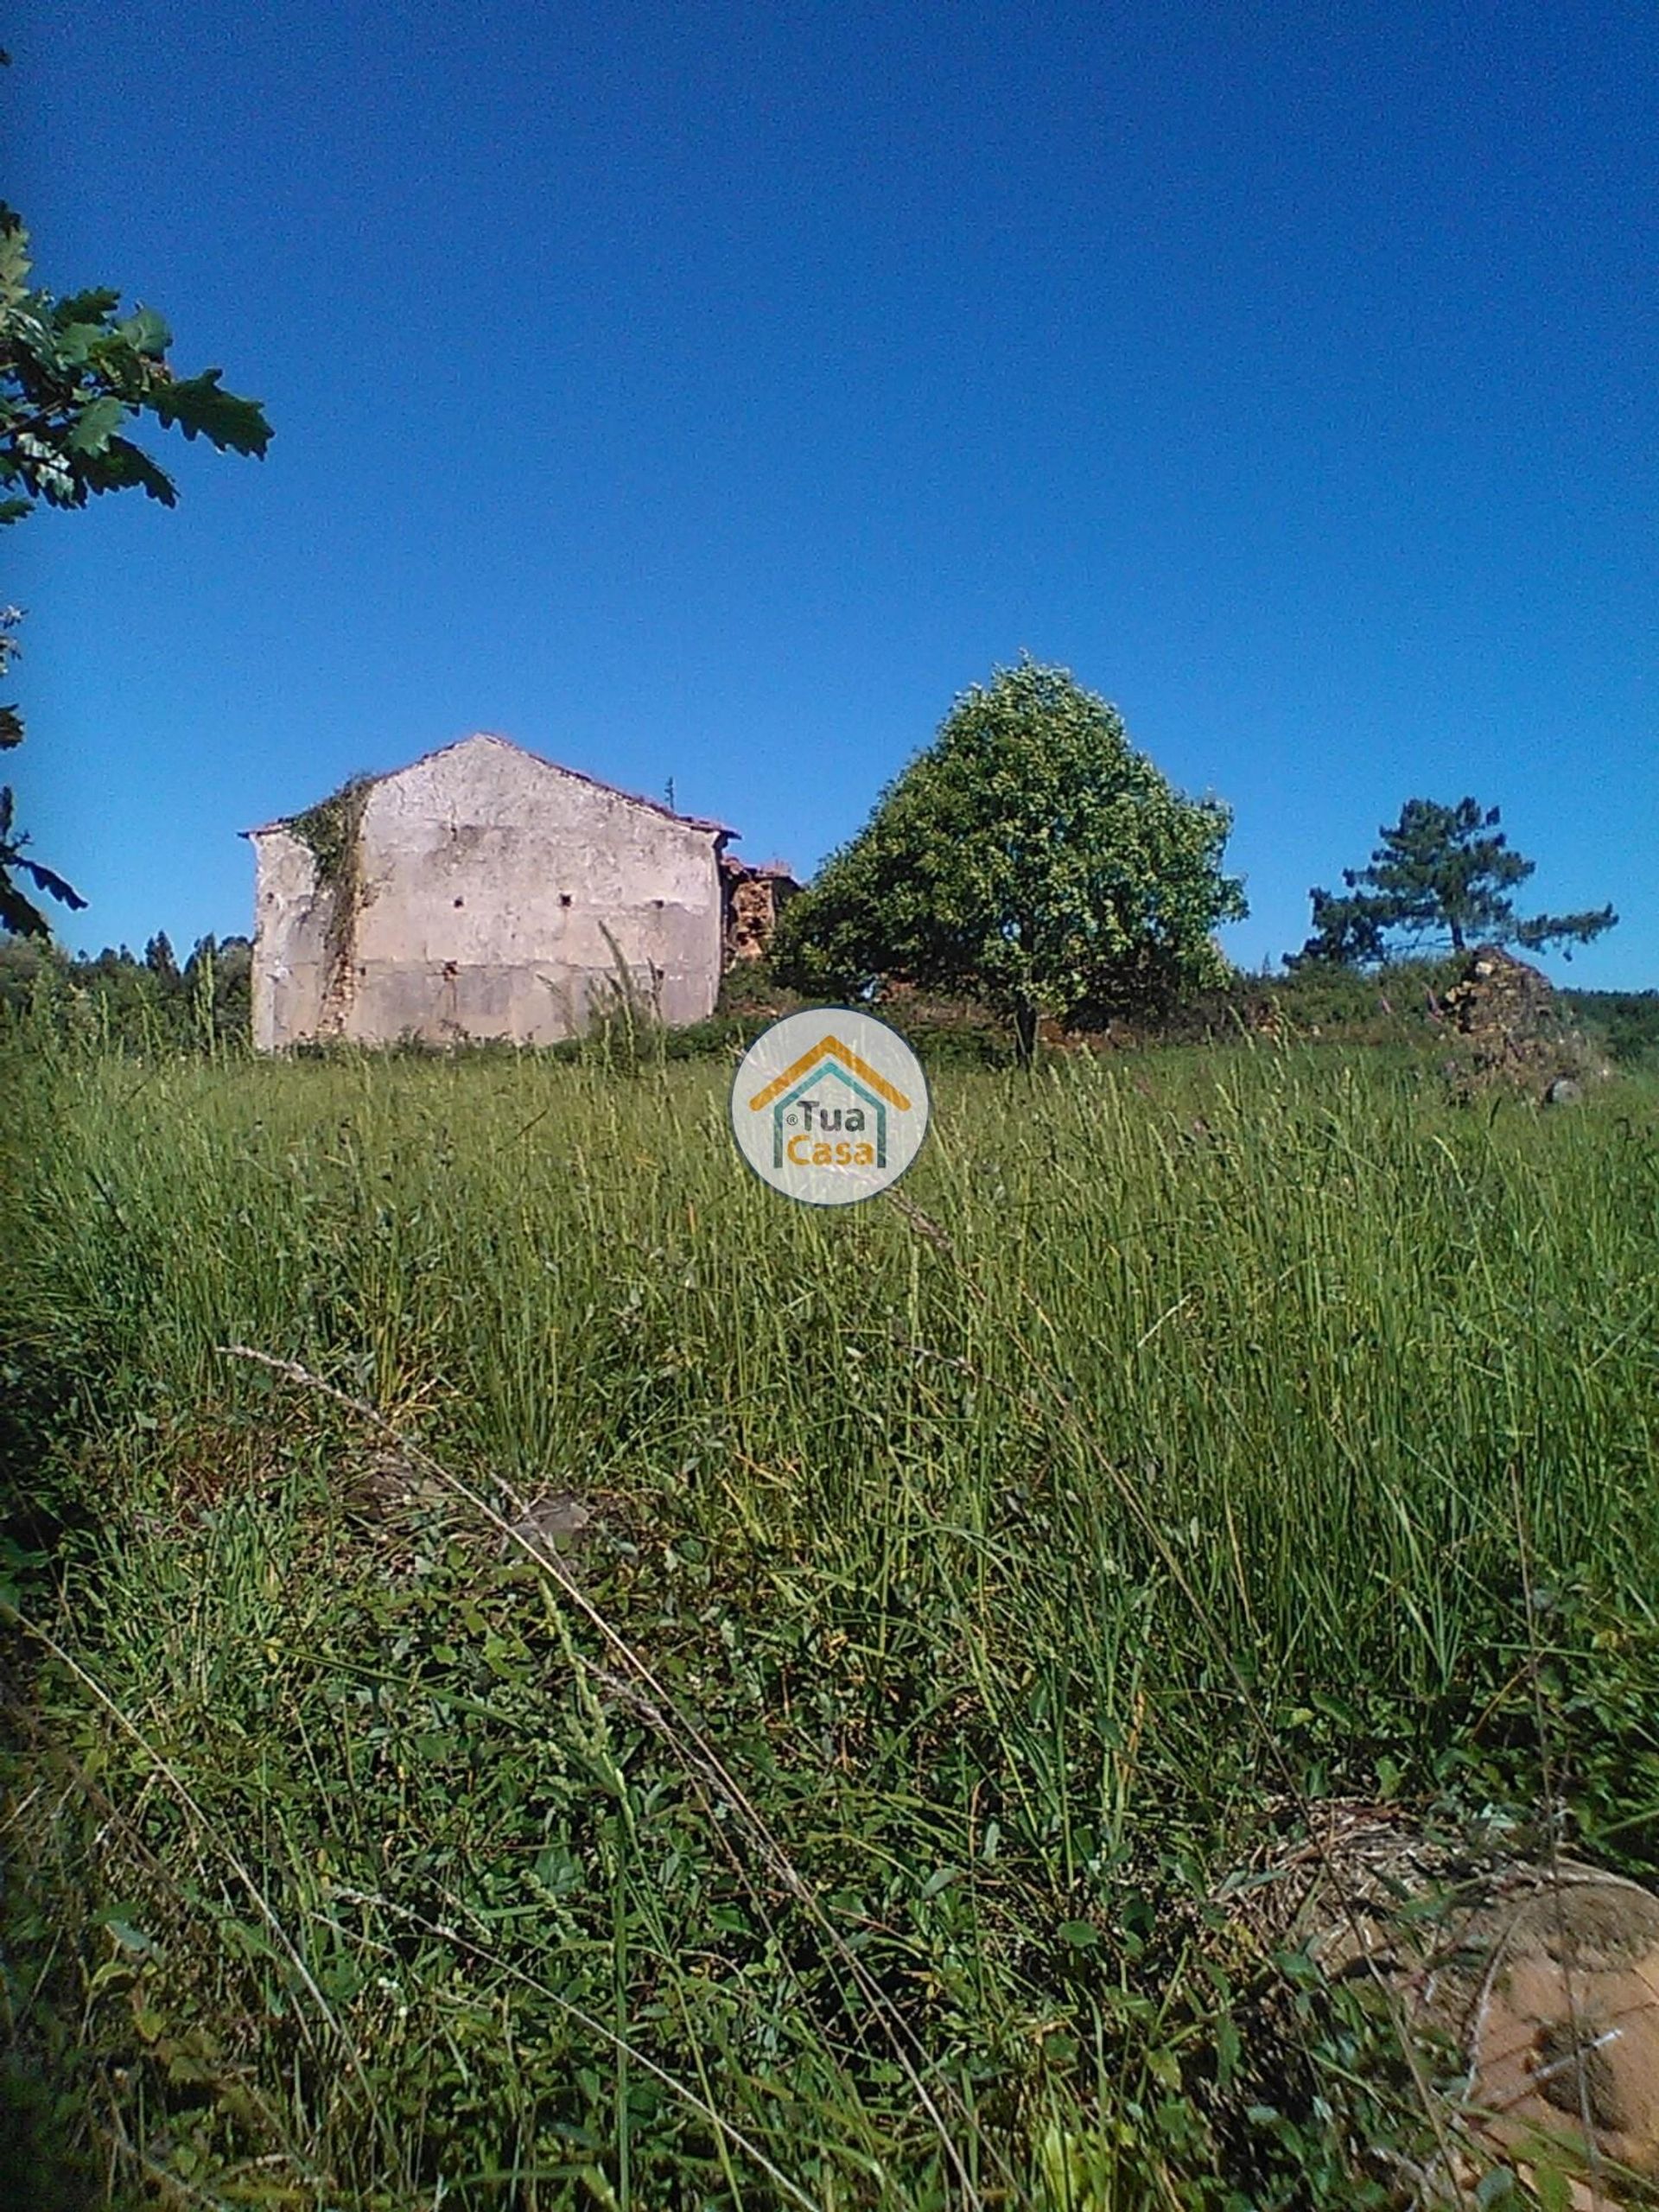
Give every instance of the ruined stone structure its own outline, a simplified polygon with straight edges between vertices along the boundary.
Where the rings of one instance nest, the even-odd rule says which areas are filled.
[[[1546,1096],[1591,1072],[1591,1058],[1585,1039],[1564,1016],[1552,985],[1540,969],[1494,945],[1483,945],[1468,953],[1460,979],[1446,992],[1440,1003],[1460,1046],[1456,1085],[1465,1095],[1498,1084]]]
[[[479,734],[425,756],[404,769],[357,783],[308,811],[248,832],[257,855],[252,1039],[261,1051],[330,1038],[378,1044],[410,1037],[435,1043],[490,1038],[543,1044],[576,1034],[626,991],[670,1025],[706,1019],[715,1005],[733,900],[749,873],[724,854],[732,832],[719,823],[683,816],[546,761],[499,737]]]
[[[776,861],[751,868],[729,854],[721,854],[721,865],[725,896],[724,958],[728,966],[756,961],[766,956],[780,909],[800,887],[788,869]]]

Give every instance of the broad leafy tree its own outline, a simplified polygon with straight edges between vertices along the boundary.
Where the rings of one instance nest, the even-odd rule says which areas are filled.
[[[1344,893],[1311,890],[1313,934],[1288,964],[1374,965],[1399,952],[1446,950],[1459,953],[1476,942],[1540,949],[1551,944],[1587,942],[1617,923],[1612,906],[1563,916],[1517,917],[1511,893],[1535,872],[1535,863],[1511,849],[1499,826],[1500,814],[1467,797],[1452,806],[1418,798],[1407,802],[1395,825],[1382,829],[1368,867],[1344,871]]]
[[[1130,742],[1117,711],[1062,671],[1024,659],[958,699],[933,741],[883,793],[868,825],[828,861],[816,881],[783,911],[774,943],[773,964],[783,979],[818,995],[859,995],[884,982],[976,994],[1012,1019],[1022,1057],[1030,1058],[1041,1016],[1066,1020],[1151,1009],[1229,972],[1211,932],[1246,912],[1241,883],[1222,872],[1230,813],[1220,802],[1185,798]]]
[[[99,493],[135,488],[168,506],[178,497],[173,480],[128,431],[144,423],[207,440],[220,450],[263,456],[272,434],[259,403],[223,391],[218,369],[179,377],[168,360],[171,335],[161,315],[143,306],[124,313],[118,292],[98,289],[60,298],[31,286],[28,236],[20,216],[0,203],[0,524],[16,523],[41,505],[75,509]],[[12,793],[0,789],[0,929],[36,936],[49,935],[49,924],[22,885],[77,907],[84,903],[62,878],[24,853],[27,839],[15,826]],[[0,676],[16,655],[16,609],[0,613]],[[24,734],[16,706],[0,706],[0,747],[15,747]]]

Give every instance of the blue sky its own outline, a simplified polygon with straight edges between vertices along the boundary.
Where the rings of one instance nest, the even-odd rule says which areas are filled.
[[[745,853],[816,866],[971,683],[1029,649],[1114,700],[1135,740],[1180,786],[1226,798],[1253,911],[1228,948],[1253,968],[1307,934],[1307,888],[1362,862],[1406,797],[1479,798],[1539,866],[1528,895],[1553,912],[1615,901],[1622,926],[1554,973],[1592,986],[1659,986],[1659,575],[1655,561],[1659,21],[1649,5],[976,4],[419,4],[55,0],[8,27],[8,182],[53,289],[112,283],[172,321],[178,362],[264,399],[277,434],[263,465],[178,448],[175,512],[129,497],[9,531],[3,596],[29,608],[17,690],[31,735],[9,767],[37,847],[93,900],[64,933],[77,946],[249,926],[251,856],[235,832],[479,728],[741,829]]]

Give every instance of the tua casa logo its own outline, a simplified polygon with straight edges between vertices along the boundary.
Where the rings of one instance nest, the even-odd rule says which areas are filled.
[[[921,1067],[909,1047],[885,1024],[850,1008],[827,1008],[785,1017],[756,1039],[737,1069],[729,1104],[734,1134],[742,1156],[771,1186],[804,1203],[822,1205],[855,1204],[890,1186],[914,1160],[925,1134],[930,1103]]]

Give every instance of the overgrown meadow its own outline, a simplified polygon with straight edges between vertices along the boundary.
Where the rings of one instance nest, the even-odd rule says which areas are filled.
[[[531,1056],[256,1063],[38,1051],[11,1066],[6,1305],[12,1690],[3,1929],[12,2162],[32,2206],[138,2202],[339,2212],[551,2212],[551,2207],[1346,2207],[1392,2202],[1433,2158],[1436,2122],[1376,1988],[1323,1990],[1298,1955],[1252,1939],[1242,1880],[1332,1797],[1399,1803],[1426,1821],[1558,1840],[1640,1876],[1659,1869],[1659,1087],[1627,1077],[1569,1110],[1449,1103],[1435,1069],[1407,1055],[1248,1045],[937,1076],[929,1146],[897,1197],[833,1214],[791,1206],[737,1164],[720,1065],[550,1065]],[[549,1557],[528,1510],[552,1498],[592,1516]]]

